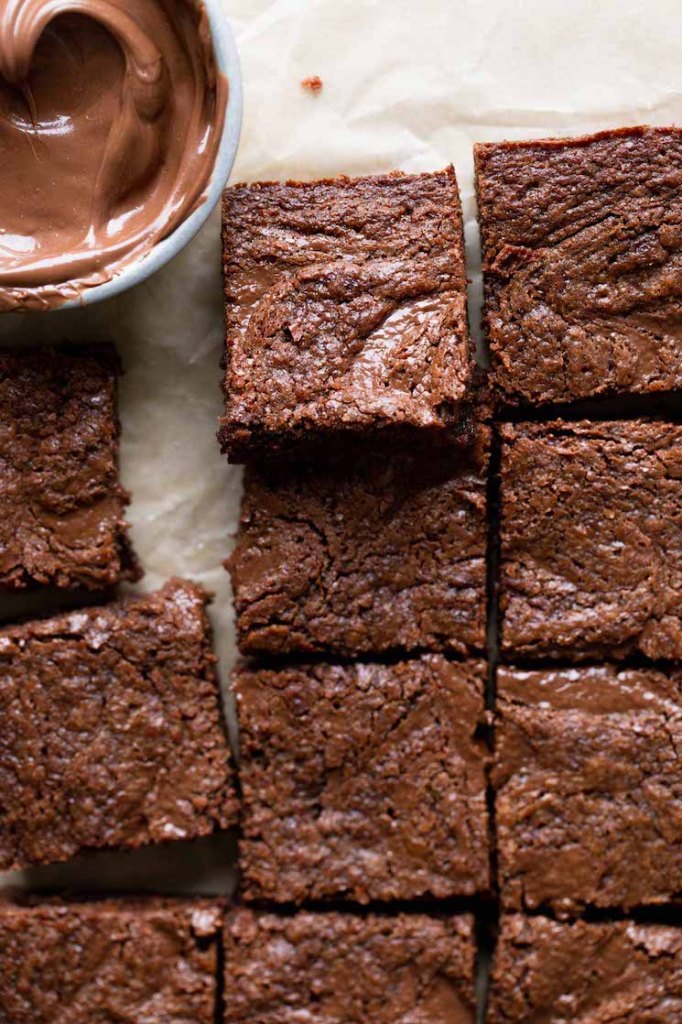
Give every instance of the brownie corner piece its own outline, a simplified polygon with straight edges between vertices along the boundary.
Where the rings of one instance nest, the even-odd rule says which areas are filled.
[[[579,668],[498,669],[495,756],[492,780],[495,796],[498,862],[502,905],[511,910],[549,910],[571,916],[590,907],[615,911],[679,902],[682,895],[682,770],[678,752],[682,745],[682,671],[678,668],[618,668],[612,665],[592,665]]]
[[[682,389],[682,340],[679,329],[682,305],[682,129],[634,127],[607,131],[584,137],[477,145],[475,155],[478,200],[484,258],[485,324],[491,354],[493,382],[502,400],[511,405],[568,402],[605,394],[649,393]]]
[[[0,546],[0,589],[13,590],[44,586],[69,589],[106,590],[124,580],[135,580],[142,574],[129,541],[124,512],[129,497],[119,482],[118,467],[119,430],[117,402],[118,357],[112,345],[96,345],[73,349],[0,349]]]
[[[342,433],[376,431],[389,427],[446,431],[461,418],[471,401],[475,366],[467,324],[466,287],[461,206],[453,167],[419,175],[396,172],[376,176],[234,186],[226,190],[223,202],[223,226],[226,339],[225,412],[220,422],[219,441],[234,462],[255,451]]]
[[[242,795],[240,867],[245,899],[293,904],[329,899],[361,902],[473,896],[490,890],[486,785],[487,747],[479,729],[483,721],[485,665],[481,662],[450,662],[437,654],[388,666],[373,663],[354,665],[309,664],[270,669],[242,666],[233,675],[241,737],[240,779]]]
[[[503,915],[494,958],[486,1024],[565,1024],[566,1020],[608,1020],[610,1024],[631,1024],[635,1021],[672,1021],[682,1018],[682,929],[676,926],[618,921],[566,923],[540,916]]]
[[[188,581],[172,580],[159,591],[0,630],[0,714],[3,724],[0,737],[0,871],[67,860],[87,850],[134,848],[145,844],[200,837],[235,824],[237,811],[230,751],[222,715],[204,591]]]
[[[247,466],[240,524],[235,550],[227,563],[233,583],[240,650],[246,654],[318,653],[333,656],[435,650],[465,656],[482,652],[485,646],[487,516],[486,512],[490,430],[480,426],[474,443],[465,447],[412,446],[386,452],[369,447],[352,460],[327,459],[324,464],[300,461],[294,466]]]
[[[56,1020],[191,1021],[196,1024],[214,1024],[217,993],[218,947],[224,914],[221,905],[205,900],[164,900],[153,898],[86,900],[36,899],[0,901],[0,1002],[2,1020],[16,1024],[54,1024]]]
[[[506,424],[502,429],[501,462],[501,556],[500,593],[503,655],[508,661],[531,657],[616,658],[639,654],[656,661],[682,659],[682,424],[671,422],[635,419],[618,421],[592,421]]]
[[[240,909],[227,916],[225,927],[225,1024],[292,1024],[305,1019],[337,1021],[371,1021],[375,1024],[391,1024],[399,1020],[428,1021],[432,1024],[474,1024],[476,1017],[474,986],[476,951],[473,918],[467,915],[434,917],[414,913],[387,916],[301,912],[286,917]]]

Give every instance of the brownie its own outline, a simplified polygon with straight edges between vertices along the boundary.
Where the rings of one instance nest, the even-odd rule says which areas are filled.
[[[114,349],[104,346],[80,350],[27,349],[20,352],[0,349],[0,588],[19,589],[41,585],[62,588],[108,589],[122,580],[137,579],[140,573],[128,540],[124,509],[129,499],[118,480],[119,423],[117,417],[117,384],[118,362]]]
[[[490,432],[482,427],[475,444],[463,450],[414,447],[387,453],[368,449],[353,459],[329,459],[324,465],[301,461],[295,465],[252,466],[247,468],[240,526],[235,549],[227,564],[232,575],[240,650],[245,653],[313,652],[349,656],[362,652],[441,650],[462,653],[484,650],[485,642],[486,569],[486,477]]]
[[[501,484],[502,491],[501,574],[502,645],[505,656],[561,656],[568,659],[621,656],[639,653],[656,660],[682,658],[682,424],[634,420],[617,422],[562,422],[508,425],[502,428]]]
[[[474,993],[475,946],[473,920],[470,916],[434,918],[419,914],[387,916],[302,912],[285,917],[239,910],[228,916],[225,928],[225,1024],[371,1024],[474,1024],[476,1019]]]
[[[682,1019],[682,929],[658,924],[641,924],[625,921],[597,923],[560,923],[547,918],[512,916],[502,918],[498,947],[495,955],[487,1017],[488,1024],[608,1024],[678,1024]]]
[[[295,903],[330,898],[359,901],[465,896],[490,889],[485,780],[487,748],[477,729],[483,721],[485,665],[479,662],[450,663],[438,654],[425,657],[392,665],[364,664],[349,666],[322,664],[289,666],[276,670],[242,667],[234,675],[240,730],[240,778],[243,801],[240,865],[244,896],[253,899]]]
[[[474,378],[474,361],[467,326],[466,289],[461,206],[453,167],[435,173],[413,174],[394,173],[370,177],[235,186],[226,190],[223,202],[223,228],[226,334],[225,411],[218,434],[223,449],[234,459],[242,459],[255,449],[268,449],[301,440],[395,427],[442,432],[455,425],[467,407]]]
[[[112,899],[82,903],[58,900],[25,903],[0,902],[0,1020],[5,1024],[90,1024],[97,1022],[162,1022],[169,1024],[214,1024],[216,1011],[217,950],[223,915],[220,905],[202,901]]]
[[[496,746],[493,780],[496,802],[497,846],[502,902],[511,909],[550,907],[558,913],[574,913],[586,907],[628,908],[679,900],[682,893],[682,669],[619,669],[605,665],[574,668],[525,670],[501,668],[498,672]]]
[[[189,583],[175,579],[157,593],[0,630],[0,870],[64,860],[89,849],[107,847],[131,848],[154,842],[202,836],[234,823],[236,809],[229,752],[222,719],[203,590]]]
[[[587,137],[478,145],[475,150],[478,203],[484,255],[485,326],[489,340],[494,384],[501,399],[510,405],[573,401],[598,395],[655,392],[682,388],[682,128],[635,128],[611,130]]]

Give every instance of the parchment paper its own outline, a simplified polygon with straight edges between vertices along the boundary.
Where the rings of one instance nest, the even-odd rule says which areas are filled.
[[[474,219],[472,142],[571,134],[636,123],[671,124],[682,119],[682,24],[680,0],[340,0],[224,0],[236,30],[244,71],[245,115],[242,143],[232,181],[379,172],[398,167],[408,170],[435,169],[454,161],[463,198],[471,282],[471,321],[478,332],[480,296],[478,234]],[[106,304],[74,312],[0,319],[0,343],[111,339],[119,346],[126,368],[121,397],[123,481],[132,493],[133,540],[147,573],[140,587],[151,590],[171,575],[194,577],[216,593],[212,613],[224,684],[235,652],[228,577],[220,565],[229,552],[238,514],[241,474],[219,455],[214,431],[221,403],[219,362],[223,346],[218,212],[178,260],[144,285]],[[35,887],[51,887],[229,891],[232,881],[233,840],[229,837],[123,854],[97,854],[78,863],[30,872],[27,880]],[[317,95],[302,89],[301,80],[317,73],[324,85]],[[3,618],[18,614],[18,602],[5,600],[0,608]]]

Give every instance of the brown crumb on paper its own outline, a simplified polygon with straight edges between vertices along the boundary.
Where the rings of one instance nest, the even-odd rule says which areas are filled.
[[[323,86],[323,82],[319,75],[312,75],[314,76],[309,76],[301,80],[301,86],[305,89],[313,93],[319,92]]]

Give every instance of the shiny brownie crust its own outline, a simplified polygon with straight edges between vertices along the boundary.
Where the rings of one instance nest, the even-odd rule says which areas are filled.
[[[442,433],[457,424],[471,400],[474,377],[473,351],[468,332],[461,206],[453,168],[438,172],[281,183],[260,183],[227,188],[223,202],[223,227],[226,339],[225,412],[218,431],[221,444],[233,460],[243,459],[256,450],[330,435],[375,432],[391,426]]]
[[[175,579],[158,592],[0,630],[0,869],[14,869],[33,864],[63,861],[92,848],[133,848],[144,844],[202,836],[233,824],[237,816],[230,755],[221,712],[204,591],[192,584]]]
[[[201,900],[112,899],[81,902],[52,899],[45,901],[0,901],[0,1019],[11,1024],[52,1024],[63,1020],[73,1024],[92,1024],[96,1021],[162,1021],[166,1024],[211,1024],[215,1021],[218,961],[217,953],[223,914],[221,906]]]
[[[434,918],[421,914],[386,916],[303,912],[283,917],[240,910],[229,916],[225,928],[225,1024],[296,1024],[303,1020],[316,1024],[345,1024],[350,1021],[392,1024],[397,1021],[428,1021],[433,1024],[473,1024],[476,1019],[474,991],[475,951],[474,924],[472,916]]]
[[[244,897],[285,903],[338,898],[358,901],[467,896],[490,889],[486,784],[487,747],[478,729],[483,722],[485,666],[482,662],[449,662],[439,655],[388,665],[368,664],[346,666],[322,664],[289,666],[276,670],[242,666],[233,677],[240,727],[240,779],[243,801],[240,865]]]
[[[117,381],[119,365],[115,350],[107,345],[75,350],[50,349],[0,350],[0,589],[16,590],[44,586],[70,589],[105,590],[124,580],[136,579],[141,574],[129,543],[124,511],[129,497],[120,484],[118,474],[119,426],[117,412]]]
[[[682,1019],[682,930],[677,927],[621,921],[600,923],[580,921],[568,924],[541,917],[511,916],[502,916],[499,940],[494,960],[486,1024],[564,1024],[568,1021],[579,1021],[583,1024],[630,1024],[647,1021],[675,1022]]]
[[[502,428],[501,479],[501,542],[500,601],[502,617],[502,647],[504,658],[557,657],[568,659],[620,657],[637,654],[652,659],[676,660],[682,658],[682,425],[650,420],[504,424]]]
[[[492,779],[495,791],[498,864],[502,905],[515,910],[550,908],[555,912],[573,914],[589,907],[629,910],[638,906],[679,902],[682,892],[682,770],[679,753],[682,748],[682,669],[624,669],[606,665],[569,668],[525,670],[500,667],[498,674],[495,766]]]
[[[500,401],[510,405],[566,402],[607,394],[655,393],[682,387],[682,128],[622,128],[586,137],[477,145],[475,152],[478,201],[484,256],[485,322],[492,360],[492,378]]]

